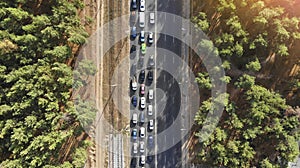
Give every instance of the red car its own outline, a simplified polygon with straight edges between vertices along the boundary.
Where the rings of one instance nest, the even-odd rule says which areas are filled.
[[[140,90],[140,94],[143,95],[145,94],[145,84],[141,84]]]

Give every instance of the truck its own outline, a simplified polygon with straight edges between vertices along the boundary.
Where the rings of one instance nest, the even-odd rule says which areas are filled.
[[[145,13],[143,12],[139,12],[139,25],[141,28],[145,27]]]

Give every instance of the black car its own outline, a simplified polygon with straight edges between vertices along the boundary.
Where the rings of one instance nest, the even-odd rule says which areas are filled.
[[[132,9],[135,10],[137,9],[137,4],[136,0],[132,0]]]
[[[137,165],[137,159],[138,158],[134,157],[131,159],[131,164],[130,162],[131,167],[136,167]]]
[[[140,77],[139,78],[142,83],[145,79],[145,70],[142,70],[140,73]]]
[[[134,45],[132,45],[130,51],[131,54],[133,52],[136,51],[136,46]]]
[[[147,161],[150,162],[154,161],[153,160],[153,155],[148,155],[147,157]]]
[[[149,71],[148,74],[148,80],[151,81],[153,80],[153,71]]]

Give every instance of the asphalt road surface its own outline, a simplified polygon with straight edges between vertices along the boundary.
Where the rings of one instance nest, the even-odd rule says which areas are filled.
[[[146,88],[145,95],[147,99],[147,106],[151,103],[154,107],[154,116],[147,116],[147,109],[143,110],[139,109],[140,97],[139,93],[140,85],[138,83],[138,89],[134,92],[131,91],[130,96],[136,95],[138,98],[138,106],[136,107],[130,106],[131,114],[136,113],[139,115],[145,112],[146,120],[145,124],[139,124],[135,125],[131,124],[131,128],[135,128],[139,131],[140,127],[143,126],[147,128],[147,122],[150,118],[155,120],[155,129],[151,132],[147,131],[145,139],[138,138],[130,143],[144,141],[147,147],[147,137],[152,134],[155,138],[155,144],[154,148],[146,148],[145,152],[146,158],[146,163],[145,167],[170,168],[185,167],[187,166],[184,159],[187,154],[187,150],[182,148],[186,138],[179,138],[182,133],[182,124],[173,124],[177,118],[181,119],[179,112],[182,101],[181,99],[180,80],[174,78],[174,75],[159,67],[170,66],[174,67],[176,72],[181,76],[180,73],[184,73],[181,68],[181,64],[177,62],[173,56],[180,58],[182,57],[182,44],[180,40],[168,35],[160,33],[158,32],[175,32],[180,35],[182,32],[182,22],[174,17],[170,19],[161,14],[156,16],[155,24],[151,25],[149,22],[149,12],[152,11],[164,12],[182,16],[182,0],[146,0],[146,25],[143,29],[146,33],[146,41],[147,39],[148,32],[156,32],[154,38],[156,43],[147,47],[147,51],[145,56],[142,56],[140,51],[139,34],[136,39],[131,39],[131,45],[136,46],[136,50],[131,50],[130,61],[131,65],[130,74],[132,78],[135,74],[138,80],[140,70],[146,70],[146,80],[148,71],[147,66],[150,55],[154,55],[156,68],[154,72],[154,82],[146,84]],[[138,34],[142,30],[139,26],[138,13],[137,9],[130,19],[130,26],[136,26]],[[139,151],[131,160],[131,167],[141,167],[140,162],[140,155]],[[149,89],[154,89],[155,93],[154,101],[148,101],[147,94]],[[172,131],[166,134],[162,133],[169,128],[173,127]],[[147,157],[157,153],[152,159],[151,162]],[[176,23],[176,26],[167,26],[171,22]]]
[[[156,129],[155,125],[153,131],[149,131],[148,126],[148,122],[150,119],[154,119],[154,123],[156,123],[155,118],[156,118],[155,103],[155,95],[153,100],[149,100],[148,95],[149,89],[154,89],[156,84],[155,80],[151,81],[147,80],[148,74],[151,69],[148,68],[150,55],[153,55],[155,60],[155,48],[156,44],[149,45],[147,42],[149,32],[155,32],[155,24],[150,24],[149,19],[151,11],[155,11],[155,0],[146,0],[145,21],[145,27],[140,29],[139,22],[139,10],[131,11],[130,24],[131,29],[134,25],[137,29],[137,37],[134,39],[131,38],[131,46],[134,46],[131,51],[130,56],[130,64],[131,66],[130,71],[130,75],[132,79],[134,75],[138,82],[138,88],[135,92],[131,90],[130,95],[131,99],[135,95],[138,99],[137,107],[133,107],[132,103],[130,107],[131,115],[134,113],[138,114],[138,124],[134,125],[131,121],[131,132],[134,127],[138,130],[138,135],[137,140],[131,140],[132,157],[130,162],[130,167],[143,167],[140,163],[140,156],[143,154],[139,152],[139,145],[142,140],[145,144],[145,150],[144,154],[146,158],[146,162],[145,167],[149,168],[153,168],[156,164],[155,154],[155,144],[153,147],[149,147],[148,143],[148,138],[151,134],[155,139]],[[140,99],[142,95],[140,93],[140,87],[143,82],[146,86],[145,88],[146,108],[141,110],[140,106]],[[143,29],[145,32],[145,41],[147,45],[146,49],[146,53],[144,56],[141,52],[140,33]],[[139,138],[139,131],[141,127],[145,127],[146,131],[145,138]],[[149,117],[147,108],[151,103],[153,107],[153,115]],[[138,143],[138,154],[133,154],[133,143]],[[145,69],[145,79],[142,83],[140,80],[140,72]],[[144,113],[145,119],[144,123],[139,122],[141,113]],[[153,68],[154,80],[156,76],[155,71]],[[156,37],[154,34],[154,40]]]
[[[157,136],[157,145],[158,149],[160,149],[157,155],[157,168],[173,168],[186,167],[186,164],[182,162],[183,155],[187,155],[187,153],[182,153],[188,150],[182,150],[182,146],[185,139],[178,141],[178,137],[181,137],[182,125],[174,122],[176,118],[180,119],[179,112],[181,103],[181,93],[178,80],[174,79],[174,76],[163,70],[158,69],[157,76],[157,88],[163,90],[166,98],[165,103],[165,108],[160,111],[157,111],[157,133],[161,136]],[[164,57],[161,59],[157,59],[157,64],[173,64],[173,67],[178,69],[176,71],[180,73],[184,73],[180,69],[180,64],[177,63],[170,55],[181,57],[182,55],[182,44],[180,40],[171,36],[163,34],[160,34],[157,43],[157,57]],[[157,0],[157,10],[160,12],[164,12],[182,16],[182,6],[183,5],[181,0]],[[163,32],[174,32],[177,34],[182,32],[182,22],[174,17],[175,18],[167,18],[162,16],[159,18],[157,18],[159,27],[157,29]],[[165,134],[160,134],[162,132],[167,129],[173,125],[173,133]],[[170,24],[170,22],[176,23],[177,26],[169,26],[165,24]],[[160,98],[157,98],[158,102],[155,104],[164,104],[161,102],[159,102]]]

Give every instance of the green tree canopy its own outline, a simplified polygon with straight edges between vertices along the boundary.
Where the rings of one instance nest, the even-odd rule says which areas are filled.
[[[75,110],[70,101],[71,90],[73,82],[73,75],[71,67],[65,63],[74,57],[73,49],[85,43],[87,35],[84,28],[80,23],[80,19],[77,14],[79,7],[82,7],[82,3],[78,1],[56,0],[58,1],[39,1],[39,3],[27,0],[21,0],[15,1],[5,0],[0,2],[0,127],[1,131],[0,136],[0,165],[8,168],[17,167],[28,167],[28,168],[60,166],[65,167],[75,167],[82,164],[82,157],[79,161],[60,163],[59,156],[61,148],[68,138],[74,135],[74,128],[72,123],[67,122],[62,119],[63,113],[69,113],[69,115],[76,115]],[[81,151],[75,151],[74,158],[80,158],[79,155],[84,153],[82,148]]]

